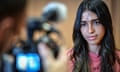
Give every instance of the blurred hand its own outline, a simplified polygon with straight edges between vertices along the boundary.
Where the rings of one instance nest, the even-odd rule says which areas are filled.
[[[47,47],[44,43],[40,43],[38,46],[39,50],[39,52],[43,60],[44,68],[45,68],[45,72],[68,72],[67,69],[68,71],[67,62],[68,59],[66,53],[66,48],[65,47],[61,47],[60,50],[58,58],[56,60],[54,57],[51,50],[49,50],[51,49]]]

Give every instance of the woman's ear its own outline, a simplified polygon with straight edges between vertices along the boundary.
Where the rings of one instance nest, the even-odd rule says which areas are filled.
[[[3,19],[0,23],[0,30],[2,30],[9,29],[13,27],[14,21],[12,17],[7,17]]]

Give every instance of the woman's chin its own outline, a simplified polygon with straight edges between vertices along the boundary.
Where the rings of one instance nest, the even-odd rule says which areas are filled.
[[[98,45],[100,43],[98,41],[94,40],[92,41],[88,41],[88,44],[91,45]]]

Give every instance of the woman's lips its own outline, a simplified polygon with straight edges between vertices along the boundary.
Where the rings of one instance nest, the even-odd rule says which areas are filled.
[[[95,40],[97,36],[96,35],[94,36],[88,36],[88,40]]]

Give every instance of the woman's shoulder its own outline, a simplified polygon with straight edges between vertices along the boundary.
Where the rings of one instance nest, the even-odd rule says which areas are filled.
[[[116,49],[115,54],[116,52],[116,57],[115,68],[115,72],[120,72],[120,49]]]
[[[71,48],[67,50],[67,52],[68,60],[72,62],[70,63],[74,63],[73,52],[73,48]]]
[[[73,53],[73,48],[71,48],[67,50],[68,62],[68,69],[69,71],[67,72],[72,72],[74,64],[74,60],[70,58],[72,57],[71,56]]]
[[[73,48],[69,48],[71,49],[68,49],[66,53],[67,53],[67,56],[71,56],[73,53]]]
[[[116,52],[116,54],[120,59],[120,49],[116,49],[115,54]]]
[[[116,53],[115,51],[116,55],[116,57],[118,61],[119,65],[120,63],[120,49],[116,49]]]

